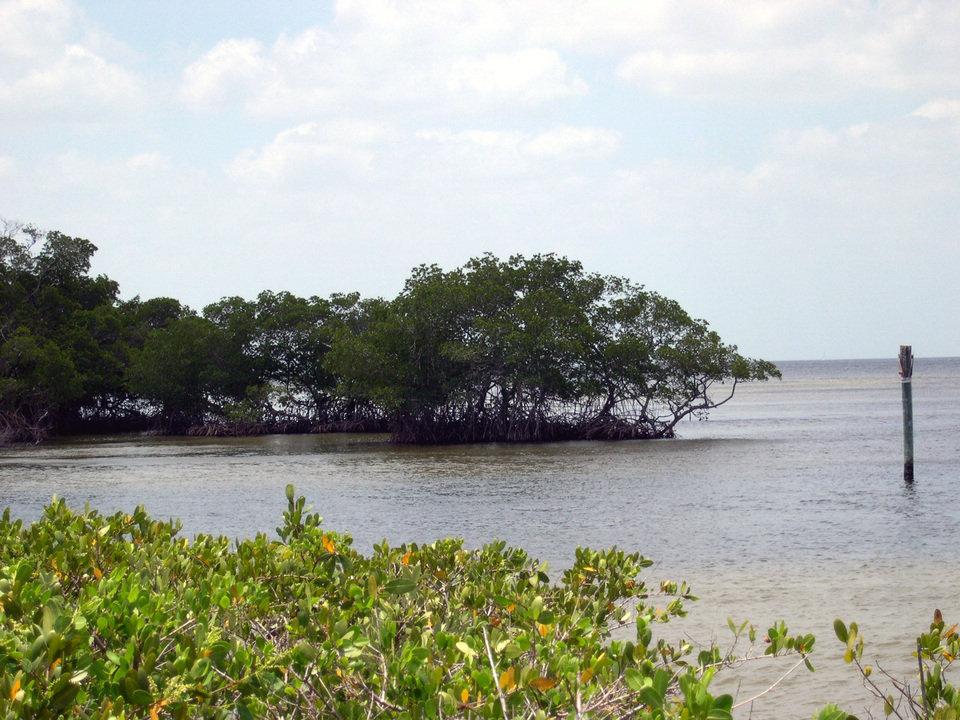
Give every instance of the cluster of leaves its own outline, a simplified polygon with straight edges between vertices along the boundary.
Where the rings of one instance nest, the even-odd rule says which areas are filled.
[[[104,276],[88,277],[90,259],[96,248],[88,241],[53,232],[44,235],[30,226],[24,228],[8,227],[0,232],[0,442],[5,436],[23,440],[75,413],[85,404],[95,404],[94,398],[117,386],[127,354],[121,338],[125,331],[117,307],[118,286]]]
[[[118,430],[151,427],[177,432],[243,434],[331,429],[391,429],[396,442],[535,441],[568,438],[670,437],[683,417],[700,416],[731,398],[738,383],[780,375],[773,364],[744,357],[676,303],[620,278],[585,273],[580,263],[552,255],[516,256],[505,262],[487,254],[447,273],[434,266],[417,267],[395,300],[361,300],[357,294],[305,298],[264,291],[254,301],[232,296],[207,306],[199,314],[172,298],[120,301],[117,284],[104,276],[88,276],[95,247],[89,240],[8,224],[0,230],[0,441],[38,439],[49,431]]]
[[[155,718],[217,717],[454,718],[731,718],[732,697],[709,692],[714,673],[737,659],[713,646],[696,654],[688,643],[673,645],[654,637],[655,626],[683,614],[690,588],[672,582],[649,588],[640,575],[651,562],[634,553],[578,549],[574,565],[553,585],[538,562],[499,542],[471,551],[456,540],[391,548],[384,541],[368,558],[353,550],[349,536],[327,531],[288,486],[288,508],[276,542],[263,535],[231,545],[227,538],[199,535],[191,542],[177,537],[178,523],[153,521],[140,507],[131,514],[76,513],[55,499],[38,522],[26,526],[4,514],[0,528],[0,717]],[[790,651],[805,657],[813,638],[790,638],[783,628],[770,628],[779,640],[766,646],[768,656]],[[611,639],[611,632],[635,628],[633,640]]]
[[[193,425],[225,423],[241,427],[263,425],[268,430],[302,431],[351,418],[376,416],[376,412],[335,395],[337,380],[326,368],[324,361],[336,332],[356,321],[358,295],[333,295],[329,299],[297,297],[289,293],[264,291],[252,302],[239,297],[225,298],[204,308],[200,317],[191,312],[147,336],[142,348],[132,354],[126,377],[128,389],[154,407],[168,430],[182,430]]]
[[[958,720],[960,716],[960,689],[948,680],[948,672],[956,658],[960,656],[960,636],[957,623],[947,627],[938,608],[927,632],[918,636],[915,656],[917,663],[916,685],[895,676],[879,667],[875,674],[873,666],[863,662],[865,642],[856,622],[847,625],[840,619],[835,620],[834,629],[838,638],[845,646],[844,661],[855,665],[864,685],[883,702],[884,716],[907,720]],[[853,716],[834,709],[835,714],[823,717],[822,720],[857,720]],[[882,682],[888,683],[888,688],[880,687]]]
[[[580,263],[552,255],[515,256],[504,262],[488,254],[448,273],[433,265],[417,268],[395,301],[370,303],[360,332],[341,337],[328,358],[345,394],[373,402],[391,413],[395,440],[411,442],[531,441],[570,438],[670,437],[683,417],[702,415],[731,398],[738,382],[780,377],[772,363],[744,358],[712,332],[705,321],[692,319],[677,303],[620,278],[586,273]],[[715,395],[710,389],[728,380],[727,391]]]
[[[333,397],[336,380],[323,366],[335,330],[352,321],[357,295],[301,298],[285,293],[262,292],[255,301],[227,297],[197,313],[172,298],[120,301],[118,284],[104,276],[89,277],[91,259],[97,248],[88,240],[5,222],[0,229],[0,441],[39,440],[51,431],[144,429],[152,426],[179,433],[197,425],[223,423],[245,426],[267,424],[267,429],[307,429],[369,411]]]

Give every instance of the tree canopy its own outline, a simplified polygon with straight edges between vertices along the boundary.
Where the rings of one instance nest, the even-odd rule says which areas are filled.
[[[173,298],[119,300],[119,286],[104,275],[89,275],[95,247],[89,240],[5,222],[0,237],[0,440],[37,440],[52,431],[153,428],[168,432],[230,433],[389,429],[394,441],[423,443],[671,437],[682,418],[703,415],[732,398],[738,383],[780,376],[774,364],[744,357],[676,303],[625,279],[585,272],[580,262],[551,254],[499,259],[487,253],[449,272],[431,264],[416,267],[395,299],[361,299],[358,293],[302,298],[287,292],[264,291],[253,300],[228,296],[196,312]]]
[[[534,441],[573,438],[645,438],[673,436],[677,423],[690,415],[699,416],[731,399],[738,383],[780,376],[773,363],[743,357],[700,320],[692,319],[677,303],[620,278],[587,273],[578,262],[550,254],[500,260],[488,254],[448,273],[435,266],[418,266],[395,301],[368,304],[368,321],[360,332],[341,338],[328,358],[328,365],[340,379],[341,391],[377,404],[390,416],[395,439],[402,442]]]

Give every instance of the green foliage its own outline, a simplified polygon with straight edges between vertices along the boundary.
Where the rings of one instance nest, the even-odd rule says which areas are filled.
[[[0,231],[0,439],[41,439],[53,425],[69,423],[89,409],[103,404],[104,397],[121,392],[121,366],[126,352],[121,330],[122,323],[116,308],[117,284],[103,276],[89,277],[90,261],[96,247],[88,240],[70,237],[58,232],[42,233],[35,228],[3,222]]]
[[[104,276],[89,276],[95,246],[88,240],[2,222],[0,262],[0,440],[41,440],[50,430],[119,429],[152,425],[170,432],[237,434],[324,429],[382,429],[389,419],[394,441],[420,443],[671,437],[680,419],[704,414],[731,398],[738,383],[780,376],[773,364],[740,356],[701,320],[691,319],[678,304],[620,278],[587,273],[579,262],[551,254],[500,260],[488,253],[450,272],[433,265],[416,267],[398,298],[360,301],[358,294],[303,298],[266,291],[253,300],[229,296],[205,307],[199,316],[170,297],[119,302],[117,284]]]
[[[840,618],[834,621],[835,636],[845,645],[844,661],[855,666],[864,684],[883,704],[885,716],[906,719],[943,720],[957,720],[960,716],[960,690],[947,676],[960,651],[960,636],[957,623],[947,628],[940,610],[936,610],[928,631],[917,638],[916,651],[918,685],[914,686],[881,670],[875,673],[872,665],[863,665],[864,640],[856,623],[845,624]],[[885,682],[888,687],[881,687],[881,682]],[[830,716],[824,720],[834,720]]]
[[[580,263],[552,255],[515,256],[504,262],[488,254],[448,273],[435,266],[416,267],[399,298],[366,304],[367,320],[358,333],[341,333],[327,358],[327,365],[341,380],[340,393],[378,404],[392,415],[394,439],[401,442],[438,442],[577,438],[668,437],[682,418],[700,415],[730,399],[738,383],[780,375],[772,364],[742,357],[699,320],[691,319],[677,304],[619,278],[586,273]],[[717,385],[728,381],[728,392],[716,393]]]
[[[173,321],[165,328],[154,330],[147,335],[142,349],[133,351],[126,373],[126,385],[133,393],[158,406],[168,425],[174,429],[184,429],[191,424],[202,422],[212,406],[211,395],[221,371],[216,361],[217,357],[216,346],[219,340],[216,326],[205,318],[188,316]]]
[[[225,538],[199,535],[191,542],[178,537],[179,524],[152,520],[142,508],[105,517],[89,508],[79,514],[55,499],[38,522],[25,526],[5,512],[0,527],[0,718],[44,717],[113,718],[263,717],[416,718],[586,717],[693,718],[718,720],[731,717],[733,698],[709,692],[714,675],[738,659],[713,647],[696,656],[688,643],[673,645],[655,637],[655,627],[685,613],[684,604],[694,599],[686,585],[668,582],[650,588],[641,575],[651,561],[625,551],[577,549],[574,565],[552,584],[543,565],[499,541],[473,551],[454,538],[425,545],[375,546],[370,557],[354,551],[349,536],[327,531],[289,486],[280,543],[263,535],[232,544]],[[778,625],[778,653],[796,651],[808,640],[788,636]],[[626,626],[636,627],[633,640],[621,639]]]

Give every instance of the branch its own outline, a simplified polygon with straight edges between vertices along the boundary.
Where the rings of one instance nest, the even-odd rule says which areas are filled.
[[[802,658],[766,689],[756,695],[733,706],[733,710],[751,703],[769,693],[775,688],[805,661],[805,657]]]
[[[505,697],[501,686],[488,639],[486,628],[482,627],[482,632],[487,653],[489,663],[493,677],[494,682],[497,689],[504,719],[508,720],[508,710]]]
[[[919,670],[922,703],[926,719],[929,720],[930,716],[929,711],[926,694],[926,688],[924,674],[924,668],[922,660],[922,650],[919,638],[917,641],[917,655]]]

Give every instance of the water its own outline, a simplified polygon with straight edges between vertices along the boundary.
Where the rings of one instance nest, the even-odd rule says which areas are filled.
[[[108,512],[144,504],[155,517],[180,517],[186,536],[205,531],[239,538],[274,529],[285,506],[283,487],[291,481],[323,517],[325,526],[352,534],[362,553],[385,537],[393,544],[459,535],[472,547],[499,537],[560,569],[570,564],[576,545],[636,549],[657,561],[650,578],[689,579],[701,600],[674,631],[700,642],[727,640],[726,616],[753,620],[763,629],[776,618],[818,637],[817,674],[799,670],[770,693],[738,710],[738,717],[809,717],[815,708],[836,700],[855,713],[883,715],[840,658],[842,648],[831,632],[834,616],[857,621],[867,636],[867,656],[913,683],[912,642],[939,606],[949,624],[960,619],[953,563],[960,554],[960,511],[954,497],[960,469],[960,359],[919,359],[913,370],[916,480],[912,487],[902,483],[901,393],[895,360],[781,363],[784,380],[738,387],[736,397],[704,422],[683,422],[674,441],[415,448],[389,446],[380,435],[278,436],[239,439],[103,438],[0,450],[0,506],[33,520],[54,494]],[[777,679],[785,667],[752,668],[742,686],[737,676],[723,687],[743,701]]]

